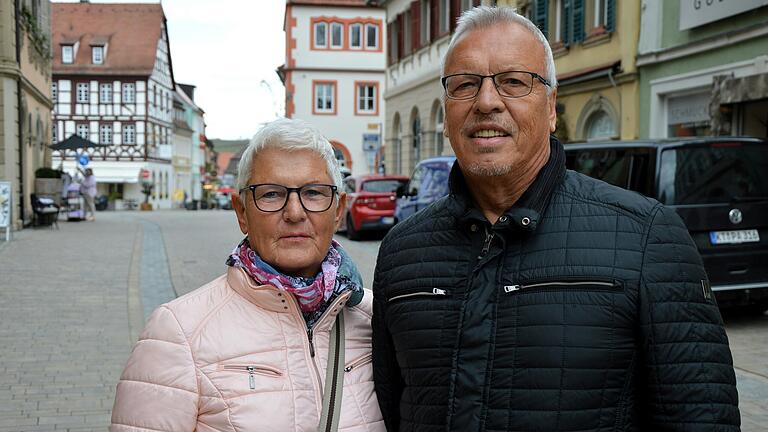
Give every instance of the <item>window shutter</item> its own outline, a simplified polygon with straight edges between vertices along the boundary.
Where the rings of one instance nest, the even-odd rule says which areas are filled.
[[[533,20],[536,25],[542,32],[547,39],[549,39],[548,30],[548,0],[536,0],[533,13],[534,15],[534,20]]]
[[[420,0],[416,0],[411,2],[411,6],[412,42],[412,52],[416,52],[421,45],[420,18]]]
[[[573,24],[572,43],[578,43],[584,41],[584,0],[572,0],[573,20]]]
[[[400,14],[397,18],[398,34],[397,43],[398,45],[397,60],[403,59],[404,55],[404,14]]]
[[[441,0],[430,0],[430,41],[434,41],[439,33],[439,6],[438,2]]]
[[[567,48],[572,40],[573,28],[573,13],[571,4],[571,0],[562,0],[563,9],[562,14],[563,14],[561,23],[562,25],[561,31],[562,37],[562,42]]]
[[[449,27],[451,33],[455,31],[457,24],[457,20],[460,15],[461,5],[461,0],[450,0],[450,20]]]
[[[387,52],[388,65],[391,65],[395,63],[393,57],[394,51],[393,53],[393,48],[392,33],[393,23],[387,23],[387,46],[388,54]],[[362,33],[361,38],[362,40]]]
[[[606,29],[609,33],[615,31],[616,4],[616,0],[606,0]]]

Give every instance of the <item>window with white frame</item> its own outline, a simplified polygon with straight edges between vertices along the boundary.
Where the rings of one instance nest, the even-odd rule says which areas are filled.
[[[431,24],[430,15],[431,11],[430,4],[430,0],[421,0],[420,5],[420,45],[425,46],[429,44],[430,40],[430,22]]]
[[[99,138],[101,144],[112,144],[113,142],[112,128],[112,124],[100,124],[99,131]]]
[[[95,64],[103,64],[104,60],[104,47],[102,46],[93,46],[91,47],[92,51],[92,63]]]
[[[99,95],[100,103],[113,103],[112,92],[112,84],[106,83],[102,83],[99,87]]]
[[[80,137],[84,139],[89,139],[89,127],[87,123],[78,123],[76,127],[76,134]]]
[[[412,18],[410,10],[407,10],[403,15],[403,26],[402,30],[403,44],[403,56],[409,55],[412,51],[412,40],[413,34],[412,27]]]
[[[593,26],[596,28],[601,27],[605,27],[607,22],[607,0],[594,0],[594,21]]]
[[[319,113],[333,113],[335,105],[334,97],[335,89],[335,83],[315,83],[315,111]]]
[[[72,45],[62,45],[62,49],[61,53],[62,57],[62,63],[65,64],[72,64],[74,60],[74,46]]]
[[[57,102],[58,94],[57,82],[53,82],[51,86],[51,94],[52,100],[55,104]]]
[[[374,114],[376,111],[377,87],[376,83],[363,83],[357,85],[357,112],[363,114]]]
[[[363,29],[361,24],[353,24],[349,26],[349,31],[350,49],[358,49],[362,48],[362,29]]]
[[[439,33],[446,33],[449,31],[450,21],[450,6],[451,0],[439,0],[438,9],[439,7]]]
[[[378,49],[379,45],[379,26],[374,24],[366,24],[366,49]]]
[[[331,31],[331,48],[343,48],[343,25],[340,23],[331,23],[330,27]]]
[[[123,128],[122,133],[122,138],[123,144],[136,144],[136,140],[135,125],[131,124],[125,124],[121,127]]]
[[[135,94],[136,96],[135,88],[135,84],[131,83],[124,83],[122,86],[122,103],[135,103]]]
[[[76,90],[76,101],[79,103],[89,103],[89,83],[77,83]]]
[[[327,24],[323,22],[319,22],[314,24],[314,46],[320,48],[324,48],[328,46],[327,37]]]

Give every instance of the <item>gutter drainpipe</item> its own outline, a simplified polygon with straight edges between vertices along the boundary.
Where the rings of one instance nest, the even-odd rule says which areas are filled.
[[[19,217],[23,226],[25,222],[25,213],[24,166],[23,154],[24,150],[23,125],[24,114],[22,104],[22,86],[21,63],[21,51],[22,39],[21,16],[20,8],[21,8],[20,0],[15,0],[16,47],[16,59],[19,70],[19,74],[16,79],[17,83],[17,106],[18,118],[17,122],[18,126],[18,157],[19,173],[18,177],[19,183]]]

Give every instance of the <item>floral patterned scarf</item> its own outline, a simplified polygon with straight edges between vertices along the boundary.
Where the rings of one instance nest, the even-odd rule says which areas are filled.
[[[227,265],[242,268],[256,283],[264,285],[272,285],[281,290],[291,293],[297,299],[303,316],[310,330],[313,326],[334,299],[347,290],[352,290],[353,294],[347,304],[352,305],[359,303],[363,296],[362,279],[355,265],[339,243],[333,240],[326,256],[321,265],[321,270],[314,278],[296,277],[283,274],[261,259],[259,255],[252,249],[246,237],[233,251],[227,260]]]

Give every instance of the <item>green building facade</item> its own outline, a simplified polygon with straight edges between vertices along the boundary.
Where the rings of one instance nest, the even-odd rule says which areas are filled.
[[[640,75],[640,136],[646,138],[660,138],[682,136],[739,135],[768,138],[768,2],[760,0],[719,1],[715,0],[643,0],[637,62]]]

